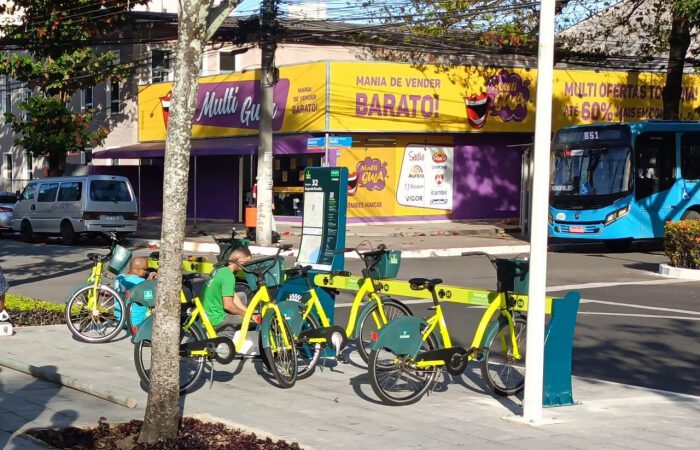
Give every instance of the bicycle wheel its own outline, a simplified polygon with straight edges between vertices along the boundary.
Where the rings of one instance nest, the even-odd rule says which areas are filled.
[[[181,350],[179,361],[179,374],[180,394],[186,393],[189,389],[195,385],[204,371],[205,361],[204,356],[188,356]],[[138,343],[134,346],[134,360],[137,372],[141,381],[148,387],[150,386],[151,360],[151,340],[145,340]],[[198,327],[192,326],[186,331],[181,331],[180,345],[190,342],[205,340],[204,334]]]
[[[436,368],[416,368],[413,364],[412,357],[405,355],[398,355],[387,349],[383,348],[379,350],[371,350],[368,366],[371,385],[374,392],[384,403],[393,406],[400,406],[415,403],[430,389],[434,382],[440,369]],[[437,348],[436,338],[431,334],[421,347],[423,351],[431,350]]]
[[[86,285],[75,292],[67,303],[65,313],[66,324],[73,335],[80,340],[91,343],[101,343],[111,341],[122,329],[125,322],[125,307],[120,295],[112,288],[106,285],[99,285],[96,292],[92,285]],[[95,294],[96,309],[89,307],[89,300]]]
[[[515,340],[521,358],[516,360],[513,354],[514,344],[510,337],[508,323],[503,323],[492,339],[484,344],[485,356],[481,366],[482,377],[488,386],[498,395],[507,396],[516,394],[524,388],[525,366],[526,320],[521,317],[514,318]]]
[[[269,341],[269,345],[264,348],[264,353],[270,366],[271,372],[281,387],[286,388],[292,387],[295,383],[297,376],[297,360],[296,347],[294,344],[294,338],[288,326],[282,317],[282,327],[274,311],[270,311],[268,314],[272,315],[270,322]],[[284,345],[285,336],[290,345]]]
[[[297,343],[296,347],[297,359],[297,378],[298,380],[307,378],[313,374],[320,358],[322,349],[320,343],[311,344],[307,343]],[[301,332],[305,331],[318,329],[319,327],[317,319],[310,313],[302,325]]]
[[[383,326],[377,302],[373,302],[369,313],[364,317],[359,325],[359,333],[358,337],[355,341],[356,348],[360,356],[365,363],[368,362],[371,349],[372,339],[372,335],[376,333]],[[411,315],[410,309],[399,301],[392,299],[382,300],[383,311],[388,322],[400,316]]]

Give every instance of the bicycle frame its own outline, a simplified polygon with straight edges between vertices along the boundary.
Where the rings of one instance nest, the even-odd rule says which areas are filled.
[[[352,336],[358,321],[363,298],[367,295],[370,300],[365,303],[376,302],[380,305],[378,309],[382,317],[377,317],[376,312],[372,315],[378,327],[383,323],[388,323],[382,306],[381,298],[377,293],[373,280],[366,276],[361,283],[352,303],[350,314],[347,325],[345,329],[347,336]],[[330,321],[324,310],[319,298],[314,289],[310,289],[311,299],[306,303],[302,318],[306,319],[312,311],[315,311],[319,318],[322,327],[327,327],[331,326]]]
[[[252,316],[257,306],[262,303],[262,307],[260,313],[263,318],[269,309],[275,311],[275,317],[280,327],[284,327],[284,320],[277,306],[273,302],[270,296],[267,286],[261,286],[249,303],[246,310],[238,337],[234,342],[234,346],[237,352],[244,346],[249,329]],[[187,322],[183,328],[186,332],[199,319],[204,327],[205,333],[210,340],[219,336],[207,315],[204,309],[202,302],[198,296],[192,300],[195,306],[195,310],[190,316]],[[194,356],[205,356],[208,354],[207,350],[197,350],[190,353]],[[283,334],[284,343],[286,347],[293,345],[287,339],[286,334]],[[186,304],[187,300],[181,290],[181,302]]]
[[[522,358],[518,347],[515,332],[513,313],[508,309],[504,303],[505,296],[503,296],[501,301],[493,301],[485,311],[479,323],[471,344],[471,349],[477,349],[482,347],[484,337],[489,325],[498,312],[505,317],[508,323],[509,335],[510,340],[513,345],[513,357],[518,360]],[[437,327],[444,348],[452,347],[452,343],[447,325],[444,319],[442,305],[438,304],[435,307],[435,314],[427,319],[428,327],[424,330],[421,341],[425,342]],[[427,368],[433,366],[445,365],[447,362],[442,360],[438,361],[433,360],[431,361],[421,361],[416,363],[416,367],[421,368]],[[468,356],[468,360],[474,359],[478,356],[478,352],[471,352]],[[503,348],[507,349],[507,343],[504,336],[501,337]]]

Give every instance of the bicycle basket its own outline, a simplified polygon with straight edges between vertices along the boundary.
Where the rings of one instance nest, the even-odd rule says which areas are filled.
[[[381,279],[396,278],[399,272],[401,257],[401,251],[390,251],[380,254],[382,255],[369,255],[365,256],[366,262],[371,268],[368,275],[374,279]],[[377,257],[380,260],[377,262]]]
[[[112,257],[109,262],[107,268],[109,271],[115,274],[118,274],[124,271],[132,256],[132,252],[129,250],[119,245],[116,245],[112,254]]]
[[[265,282],[268,288],[279,286],[284,282],[284,257],[268,257],[243,264],[246,269],[252,271],[260,271],[268,267],[273,266],[265,275]],[[257,290],[257,278],[255,274],[248,273],[244,273],[245,281],[253,290]]]
[[[529,259],[517,258],[513,259],[496,259],[497,273],[497,290],[500,292],[511,292],[517,294],[527,294],[529,285]]]

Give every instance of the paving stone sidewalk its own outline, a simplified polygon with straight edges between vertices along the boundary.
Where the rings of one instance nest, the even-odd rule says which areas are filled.
[[[204,413],[252,428],[262,430],[312,448],[489,448],[587,449],[594,448],[619,449],[700,448],[700,398],[574,377],[574,395],[581,405],[545,410],[545,417],[559,423],[535,427],[502,419],[521,414],[521,398],[498,398],[485,394],[476,365],[462,376],[442,380],[435,392],[414,405],[396,408],[379,404],[373,394],[364,367],[355,362],[327,369],[287,390],[276,388],[264,373],[259,363],[247,361],[215,368],[213,386],[204,385],[183,399],[184,414]],[[64,326],[19,328],[16,335],[2,340],[3,358],[38,367],[48,367],[67,377],[80,379],[84,385],[104,388],[134,399],[142,409],[147,395],[140,385],[132,362],[133,348],[128,339],[101,345],[90,345],[74,341]],[[91,405],[92,416],[82,415],[83,406],[52,398],[43,403],[49,410],[31,418],[37,425],[48,426],[56,413],[66,417],[66,411],[77,411],[79,418],[106,416],[113,421],[142,416],[142,410],[109,405]],[[0,405],[7,401],[8,394],[4,385],[0,394]],[[55,395],[65,396],[64,390],[48,387]],[[37,386],[47,384],[37,380]]]

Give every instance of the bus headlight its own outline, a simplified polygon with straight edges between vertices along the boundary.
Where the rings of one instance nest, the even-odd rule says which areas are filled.
[[[627,214],[630,210],[630,205],[629,205],[625,207],[617,210],[607,215],[604,222],[605,225],[608,225],[622,217]]]

